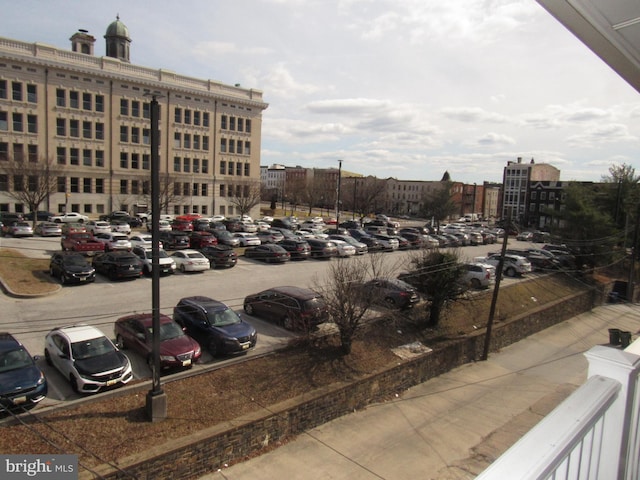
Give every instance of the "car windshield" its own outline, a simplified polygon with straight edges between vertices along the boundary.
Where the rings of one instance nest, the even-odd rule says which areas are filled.
[[[17,349],[9,351],[0,353],[0,372],[4,372],[29,366],[33,364],[33,360],[29,354],[23,349]]]
[[[323,298],[321,297],[315,297],[313,298],[305,301],[304,304],[304,310],[309,311],[309,310],[320,309],[324,309],[325,307],[325,303]]]
[[[79,255],[72,255],[66,257],[64,262],[66,265],[75,266],[83,266],[87,264],[87,263],[84,257]]]
[[[190,258],[203,258],[203,255],[201,253],[197,252],[191,252],[186,255]]]
[[[127,236],[123,235],[114,235],[113,238],[114,241],[124,241],[128,240]]]
[[[94,339],[86,340],[80,342],[72,343],[71,347],[73,358],[79,360],[100,356],[113,352],[114,348],[110,341],[106,337],[102,336]]]
[[[168,322],[160,325],[160,341],[165,341],[184,336],[184,332],[179,325],[173,322]],[[151,338],[154,329],[150,326],[147,330],[149,334],[149,338]]]
[[[223,310],[211,311],[207,313],[207,317],[209,322],[212,326],[225,326],[240,323],[241,319],[239,317],[234,311],[229,308]]]

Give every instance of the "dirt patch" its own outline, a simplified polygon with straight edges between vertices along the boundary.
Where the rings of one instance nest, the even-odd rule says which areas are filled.
[[[0,441],[0,451],[6,454],[31,453],[77,453],[82,467],[89,468],[146,450],[160,442],[167,442],[296,396],[322,386],[341,381],[350,381],[402,360],[393,352],[395,348],[417,342],[426,347],[431,347],[486,326],[492,293],[488,291],[467,298],[448,309],[438,329],[423,329],[424,308],[418,307],[408,315],[390,315],[378,322],[363,329],[353,344],[351,355],[344,356],[335,337],[315,338],[308,343],[299,341],[274,354],[180,380],[162,384],[168,400],[168,419],[150,424],[145,415],[146,392],[127,394],[117,397],[96,400],[68,410],[39,414],[37,408],[22,418],[23,424],[3,426]],[[524,281],[500,291],[496,322],[521,313],[529,308],[550,302],[585,288],[584,283],[560,275]]]

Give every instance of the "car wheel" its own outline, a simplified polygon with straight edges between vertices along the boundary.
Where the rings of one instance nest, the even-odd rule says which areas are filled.
[[[116,280],[116,273],[115,268],[111,268],[108,275],[109,279],[113,281],[114,280]]]
[[[146,265],[144,265],[143,271],[144,275],[149,276],[150,276],[152,272],[150,267]]]
[[[180,271],[183,273],[187,272],[186,271],[185,265],[183,264],[181,265],[180,266]]]
[[[60,278],[60,282],[63,286],[64,285],[67,283],[68,279],[64,273],[61,273]]]
[[[53,269],[53,268],[50,267],[49,271],[49,275],[52,277],[55,277],[55,273]]]
[[[46,360],[47,365],[52,366],[54,366],[53,365],[49,351],[46,348],[44,352],[45,358],[45,362]]]
[[[216,341],[215,340],[211,340],[208,345],[208,348],[207,348],[211,355],[214,357],[218,354],[218,350]]]
[[[117,335],[116,340],[116,345],[119,349],[123,350],[127,348],[126,347],[123,339],[121,335]]]
[[[72,374],[70,374],[70,383],[73,391],[80,394],[78,384],[76,377]]]
[[[281,323],[284,328],[288,330],[293,330],[294,324],[293,326],[293,322],[290,317],[287,316],[283,318]]]
[[[505,272],[505,275],[509,277],[515,277],[516,273],[515,269],[512,267],[508,267]]]
[[[472,288],[476,289],[480,289],[481,288],[481,284],[480,280],[476,278],[472,278],[470,282]]]
[[[244,306],[244,310],[248,315],[252,315],[254,314],[254,310],[253,305],[249,303],[245,303]]]

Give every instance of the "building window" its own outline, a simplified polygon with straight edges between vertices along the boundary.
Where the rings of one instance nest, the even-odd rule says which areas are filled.
[[[189,125],[192,123],[191,120],[191,110],[186,109],[184,112],[184,123]]]
[[[235,131],[236,129],[236,118],[234,117],[230,117],[229,120],[229,128],[231,131]]]
[[[96,150],[95,153],[95,166],[98,167],[104,167],[104,151],[100,150]]]
[[[16,161],[23,161],[24,159],[24,147],[22,144],[14,143],[13,146],[13,159]]]
[[[99,140],[103,140],[104,138],[104,124],[100,122],[95,123],[95,138]]]
[[[79,149],[77,148],[70,148],[70,156],[69,154],[70,160],[70,164],[73,165],[79,165]]]
[[[27,84],[27,102],[32,103],[37,103],[37,89],[36,85]]]
[[[243,165],[239,162],[237,162],[236,165],[236,175],[238,176],[242,176],[243,169]]]
[[[250,155],[251,145],[252,144],[248,141],[244,142],[244,154],[246,155]]]
[[[200,135],[194,135],[193,138],[193,149],[198,150],[200,149]]]
[[[127,180],[120,180],[120,193],[122,194],[126,194],[128,193],[127,186],[128,188],[128,184]]]
[[[193,172],[196,173],[206,173],[200,171],[200,160],[198,159],[193,159]]]
[[[95,108],[96,112],[104,112],[104,96],[102,95],[96,95],[95,98]]]
[[[28,157],[28,161],[31,162],[36,163],[38,160],[38,145],[28,145],[27,150]]]
[[[209,113],[207,112],[203,112],[203,126],[205,127],[209,127]]]
[[[70,177],[70,193],[79,193],[79,178],[75,177]]]
[[[179,124],[182,123],[182,109],[177,107],[176,107],[174,111],[174,122]]]
[[[537,199],[537,193],[536,191],[532,191],[531,194],[531,199],[533,200]]]
[[[138,195],[139,193],[139,181],[137,180],[132,180],[131,183],[131,193],[135,195]]]
[[[202,159],[202,173],[204,174],[208,174],[209,172],[208,165],[209,163],[207,159]]]
[[[220,152],[222,153],[226,153],[227,151],[227,140],[223,138],[221,138],[220,148]]]
[[[3,99],[7,99],[8,92],[7,91],[7,81],[5,80],[0,80],[0,98]]]
[[[83,165],[86,166],[92,166],[92,151],[89,149],[83,149]]]
[[[226,173],[226,161],[222,160],[224,161],[220,161],[220,174],[225,175]]]
[[[9,113],[0,111],[0,131],[8,131],[8,114]]]
[[[180,172],[181,170],[181,158],[179,157],[174,157],[174,172]]]
[[[69,120],[69,133],[70,137],[79,138],[80,134],[79,129],[79,120],[75,120],[71,119],[73,120]]]
[[[120,114],[123,116],[128,116],[129,114],[129,103],[127,99],[121,99],[120,102]]]
[[[191,171],[191,162],[189,158],[184,158],[183,161],[183,172],[188,173]],[[194,171],[195,173],[195,170]]]
[[[9,188],[8,183],[8,176],[5,174],[0,174],[0,191],[8,191]]]
[[[12,82],[12,100],[17,101],[22,101],[22,84],[19,82]]]
[[[35,115],[27,115],[27,119],[28,131],[30,133],[37,133],[37,116]]]
[[[83,97],[82,95],[83,101],[83,110],[91,111],[92,109],[92,97],[91,93],[83,93]]]
[[[23,117],[21,113],[14,113],[12,114],[13,122],[13,131],[16,132],[22,132],[23,130]]]
[[[131,142],[136,144],[140,143],[140,131],[138,127],[132,127],[131,130]]]
[[[91,187],[92,181],[91,183],[91,178],[83,178],[83,193],[91,193]]]
[[[243,132],[244,128],[244,123],[243,119],[239,118],[238,119],[237,124],[237,128],[238,132]]]
[[[123,125],[121,126],[120,127],[120,141],[123,142],[128,142],[128,127]]]
[[[235,153],[235,140],[231,139],[229,141],[229,146],[228,144],[229,149],[229,153]]]
[[[250,165],[249,163],[245,163],[244,166],[244,176],[250,176]]]
[[[78,109],[79,107],[79,92],[75,91],[70,91],[69,94],[70,103],[70,107],[73,108]]]
[[[0,160],[4,161],[8,160],[8,143],[6,142],[0,142]]]
[[[95,193],[99,194],[103,194],[104,192],[104,180],[102,179],[96,179],[95,182]]]
[[[221,118],[221,128],[222,130],[226,130],[227,128],[227,117],[226,115],[222,115]]]
[[[139,159],[139,154],[137,153],[132,153],[131,156],[131,168],[134,169],[138,169],[140,168]]]
[[[57,177],[57,192],[60,193],[65,193],[66,191],[66,177]]]
[[[131,104],[131,115],[134,117],[140,117],[140,102],[138,101],[132,101]]]
[[[192,195],[192,189],[190,183],[185,182],[184,184],[183,182],[183,196],[189,196],[191,193]]]
[[[66,162],[66,148],[64,147],[57,147],[56,151],[57,163],[62,165],[67,163]]]
[[[120,167],[124,169],[128,169],[128,154],[125,152],[121,152],[120,157]]]
[[[174,135],[174,148],[181,148],[181,135],[179,132],[175,132]]]
[[[199,111],[194,111],[193,114],[193,124],[197,126],[200,126],[201,122],[201,112]]]
[[[143,154],[142,159],[142,169],[145,170],[149,170],[150,168],[150,155],[148,154]]]
[[[142,194],[145,195],[149,195],[150,193],[150,183],[148,180],[144,180],[142,183]]]
[[[209,137],[207,136],[203,136],[202,139],[202,148],[204,151],[208,151],[209,149]]]
[[[142,131],[142,143],[145,145],[150,145],[150,129],[148,129],[144,128]]]
[[[546,192],[542,191],[544,192],[540,192],[540,200],[546,200]]]
[[[225,197],[226,192],[224,183],[223,185],[222,183],[220,186],[220,197]]]
[[[228,173],[229,175],[233,175],[234,173],[234,162],[229,161],[228,164]]]
[[[150,104],[146,102],[144,103],[143,104],[143,118],[148,119],[150,119]]]
[[[186,149],[190,149],[191,147],[191,135],[185,133],[183,138],[184,144],[184,148]]]
[[[83,121],[83,138],[87,139],[91,139],[92,137],[92,123],[89,121]]]
[[[549,192],[549,200],[555,200],[555,192]]]

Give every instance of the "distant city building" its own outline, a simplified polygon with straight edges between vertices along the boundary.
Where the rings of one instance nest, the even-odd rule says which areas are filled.
[[[234,197],[248,191],[247,183],[259,183],[262,113],[268,106],[263,100],[261,91],[183,75],[174,72],[131,64],[131,39],[127,28],[118,18],[108,26],[105,34],[106,56],[94,56],[95,37],[81,29],[71,37],[71,51],[39,43],[29,43],[3,38],[0,42],[0,162],[13,159],[35,162],[49,161],[66,168],[65,176],[58,178],[58,188],[40,209],[54,211],[70,210],[93,216],[119,209],[130,211],[150,205],[150,95],[156,96],[160,106],[159,133],[160,175],[163,188],[162,195],[167,213],[179,214],[192,210],[204,214],[237,215]],[[24,211],[25,207],[6,193],[15,188],[17,180],[0,174],[0,211]]]

